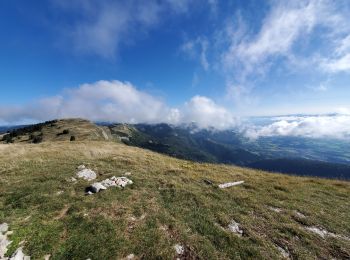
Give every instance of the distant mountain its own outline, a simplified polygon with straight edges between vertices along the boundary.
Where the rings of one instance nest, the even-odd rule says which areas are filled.
[[[144,148],[158,152],[163,153],[179,158],[203,162],[223,163],[240,165],[244,165],[261,159],[259,155],[236,146],[233,138],[230,139],[231,141],[224,142],[225,138],[224,134],[220,137],[224,138],[220,142],[220,138],[210,138],[215,137],[215,133],[205,130],[196,131],[191,128],[177,127],[164,124],[151,125],[141,124],[129,126],[129,132],[128,139],[122,140],[127,144]],[[120,134],[120,126],[116,125],[110,128],[112,133],[113,134]]]
[[[241,134],[231,130],[219,131],[212,129],[198,129],[195,125],[183,126],[174,126],[166,124],[157,124],[153,125],[145,124],[101,124],[97,125],[83,119],[66,119],[49,121],[39,124],[21,127],[2,128],[5,134],[0,135],[0,141],[7,143],[36,143],[48,141],[68,141],[107,140],[120,141],[128,145],[140,147],[179,158],[200,162],[231,164],[269,171],[300,175],[315,176],[333,178],[350,179],[350,144],[344,141],[295,137],[266,137],[255,140],[249,140]]]
[[[321,177],[334,178],[350,179],[350,145],[345,142],[334,140],[319,140],[307,138],[295,137],[270,137],[262,138],[253,141],[246,138],[240,134],[231,130],[219,131],[212,129],[211,130],[199,129],[194,126],[173,126],[166,124],[149,125],[145,124],[128,125],[124,124],[109,125],[112,135],[121,137],[123,142],[129,145],[135,146],[170,155],[179,158],[202,162],[206,162],[232,164],[271,171],[300,175],[317,176]]]

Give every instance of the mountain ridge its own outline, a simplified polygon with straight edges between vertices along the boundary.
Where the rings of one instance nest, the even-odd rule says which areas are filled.
[[[288,142],[293,142],[284,148],[280,138],[274,139],[280,150],[285,149],[285,153],[281,152],[275,152],[275,146],[265,145],[260,146],[258,142],[253,143],[231,130],[220,131],[213,129],[199,129],[195,125],[181,126],[176,126],[165,124],[111,124],[105,123],[95,124],[85,119],[60,119],[13,130],[1,137],[4,142],[27,142],[64,141],[105,140],[122,142],[128,145],[136,146],[172,156],[181,159],[185,159],[200,162],[231,164],[263,170],[290,174],[345,179],[350,180],[350,164],[323,161],[318,158],[297,156],[299,147],[302,143],[298,139],[290,138]],[[296,151],[290,149],[295,142]],[[10,140],[5,138],[11,136]]]

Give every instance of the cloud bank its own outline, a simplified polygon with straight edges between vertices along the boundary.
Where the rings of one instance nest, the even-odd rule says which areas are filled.
[[[25,105],[7,106],[0,106],[0,123],[5,124],[16,124],[42,121],[59,118],[85,118],[93,121],[102,122],[137,123],[167,123],[175,125],[186,125],[194,123],[199,128],[213,128],[219,130],[235,129],[251,139],[256,139],[260,137],[277,136],[295,136],[315,138],[327,138],[350,139],[350,115],[349,110],[343,109],[343,114],[311,116],[299,116],[271,117],[272,123],[261,125],[256,125],[243,121],[231,112],[208,97],[197,95],[178,107],[170,107],[160,98],[138,89],[130,83],[115,80],[113,81],[100,81],[89,84],[83,84],[75,88],[68,88],[58,95],[37,100]]]
[[[350,114],[337,114],[333,115],[305,116],[294,116],[280,117],[273,118],[274,122],[263,126],[252,126],[248,129],[245,129],[244,133],[251,139],[256,139],[260,137],[285,136],[307,137],[312,138],[327,138],[350,139]]]
[[[12,123],[40,121],[57,118],[72,118],[81,117],[96,121],[135,123],[156,123],[185,124],[196,123],[199,127],[204,128],[213,127],[219,129],[224,129],[236,127],[238,120],[228,110],[216,103],[208,97],[196,96],[181,106],[173,108],[168,106],[162,99],[151,95],[143,91],[139,90],[129,82],[116,81],[100,81],[90,84],[83,84],[76,88],[65,89],[63,93],[59,95],[38,100],[26,105],[20,106],[0,107],[0,122]]]

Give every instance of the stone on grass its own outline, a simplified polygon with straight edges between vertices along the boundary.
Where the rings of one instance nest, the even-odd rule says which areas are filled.
[[[131,260],[135,258],[135,255],[133,254],[129,254],[126,258],[127,260]]]
[[[8,231],[8,224],[7,223],[3,223],[1,224],[0,225],[0,233],[4,233]]]
[[[289,259],[290,257],[290,256],[289,252],[285,249],[279,246],[276,246],[278,251],[280,252],[281,256],[285,259]]]
[[[30,256],[26,256],[23,252],[23,248],[21,247],[20,246],[10,258],[9,260],[30,260]]]
[[[345,240],[350,241],[350,238],[346,236],[333,233],[323,228],[321,228],[314,226],[309,226],[304,228],[309,231],[318,235],[323,238],[330,237],[341,239]]]
[[[89,169],[86,168],[81,170],[76,174],[78,178],[82,178],[86,180],[90,181],[94,179],[96,179],[96,174],[93,170]]]
[[[233,220],[232,220],[230,224],[228,226],[228,230],[239,235],[240,236],[242,236],[243,232],[244,231],[240,228],[240,224]]]
[[[131,172],[126,172],[125,171],[124,176],[130,176],[131,174]]]
[[[296,216],[298,216],[300,218],[306,218],[306,216],[302,213],[298,211],[295,212]]]
[[[116,182],[110,179],[106,179],[102,181],[101,180],[101,184],[107,188],[112,187],[113,187],[117,186]]]
[[[270,206],[269,208],[270,210],[275,212],[278,213],[282,212],[282,209],[281,208],[273,207]]]
[[[116,177],[114,176],[110,178],[111,180],[115,181],[116,185],[122,188],[123,188],[127,185],[129,184],[133,184],[133,182],[129,179],[125,177]]]
[[[17,260],[30,260],[30,256],[26,256],[23,252],[23,248],[21,247],[18,248],[10,258],[6,257],[5,256],[6,252],[7,254],[8,248],[7,248],[12,242],[13,241],[9,241],[7,237],[8,235],[12,234],[12,231],[8,231],[8,224],[6,223],[4,223],[0,225],[0,259]]]
[[[0,226],[0,259],[4,259],[4,255],[5,255],[8,249],[6,248],[11,244],[11,240],[10,242],[7,237],[8,233],[8,224],[6,223],[2,223]]]
[[[174,247],[175,251],[177,255],[181,255],[184,254],[185,250],[183,246],[179,244],[175,244]]]
[[[244,181],[238,181],[236,182],[231,182],[217,185],[220,187],[218,188],[227,188],[233,186],[239,185],[244,183]]]
[[[80,165],[76,168],[79,170],[82,170],[86,168],[85,165]]]
[[[94,183],[88,187],[86,188],[86,192],[89,193],[89,192],[93,193],[97,193],[101,191],[102,190],[106,190],[107,188],[99,182],[96,182]]]
[[[118,187],[123,188],[127,185],[129,184],[133,184],[133,182],[129,179],[125,177],[117,177],[113,176],[113,177],[106,179],[100,182],[96,182],[91,185],[85,189],[85,192],[89,195],[93,194],[111,187]]]

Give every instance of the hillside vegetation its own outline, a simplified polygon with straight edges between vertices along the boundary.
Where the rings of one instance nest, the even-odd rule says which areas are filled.
[[[20,244],[25,253],[35,259],[42,259],[47,254],[53,259],[122,259],[133,254],[135,259],[281,259],[350,259],[350,183],[342,181],[289,176],[230,166],[185,161],[112,141],[79,141],[81,134],[74,143],[64,136],[57,136],[56,129],[51,135],[45,126],[42,131],[44,140],[50,137],[56,142],[45,142],[37,144],[20,143],[10,144],[0,144],[0,223],[7,222],[13,232],[8,238],[13,241],[7,254],[11,255]],[[113,188],[88,196],[83,191],[89,184],[86,180],[71,181],[81,163],[98,172],[97,182],[112,176],[122,176],[126,172],[131,172],[130,178],[135,183],[123,189]],[[218,184],[244,180],[243,184],[223,189],[218,188]],[[242,235],[229,226],[236,222]],[[94,139],[91,133],[86,128],[86,139]],[[179,255],[174,248],[175,244],[183,248]],[[64,130],[67,126],[62,126],[59,131]],[[70,126],[69,133],[74,132]]]
[[[0,135],[0,140],[5,143],[38,143],[48,141],[64,141],[99,140],[111,140],[112,137],[108,128],[103,126],[98,126],[91,122],[87,120],[83,119],[63,119],[57,120],[47,121],[43,123],[21,127],[20,128],[11,130],[7,133]]]

